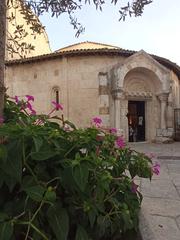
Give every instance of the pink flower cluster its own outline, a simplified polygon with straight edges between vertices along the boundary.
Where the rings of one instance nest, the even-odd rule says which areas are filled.
[[[21,110],[22,108],[22,110],[26,110],[30,111],[31,116],[32,115],[36,115],[36,111],[33,109],[31,101],[32,102],[34,102],[34,96],[30,95],[25,95],[26,99],[26,100],[25,104],[24,102],[20,100],[18,96],[15,96],[13,99],[15,100],[16,104],[20,104],[22,102]],[[52,101],[53,106],[54,106],[52,110],[48,115],[50,116],[50,113],[51,115],[54,111],[59,110],[63,110],[63,106],[61,104],[54,101]]]
[[[111,134],[116,134],[117,133],[117,129],[115,128],[110,128],[109,131]]]
[[[59,103],[58,103],[55,101],[50,102],[53,104],[53,108],[48,115],[49,116],[54,112],[59,110],[63,110],[63,106]]]
[[[124,140],[122,136],[121,136],[117,137],[117,138],[115,142],[115,146],[118,148],[124,148],[125,146],[126,145]]]
[[[157,175],[161,174],[160,173],[160,164],[156,163],[152,166],[152,172]]]
[[[96,127],[100,127],[102,123],[102,119],[99,117],[95,117],[92,119],[92,123],[95,124]]]
[[[63,110],[63,106],[60,104],[54,101],[52,101],[52,103],[54,106],[54,110]]]
[[[30,95],[26,95],[25,98],[26,96],[26,101],[24,105],[22,105],[21,109],[24,110],[26,109],[29,110],[31,115],[36,115],[36,112],[33,108],[31,102],[34,102],[34,97]],[[14,99],[17,105],[18,104],[22,101],[20,101],[18,96],[15,96]]]

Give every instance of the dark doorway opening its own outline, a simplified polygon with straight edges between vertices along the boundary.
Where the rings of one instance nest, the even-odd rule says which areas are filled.
[[[129,142],[136,142],[145,141],[145,102],[143,101],[129,101],[128,104],[128,117],[129,135]]]

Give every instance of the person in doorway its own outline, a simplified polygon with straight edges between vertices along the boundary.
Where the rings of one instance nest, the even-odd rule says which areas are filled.
[[[130,124],[129,126],[129,142],[133,142],[134,140],[134,136],[133,138],[134,134],[134,131],[132,126]]]
[[[137,134],[138,130],[137,132],[137,126],[134,126],[133,131],[133,142],[137,142]]]

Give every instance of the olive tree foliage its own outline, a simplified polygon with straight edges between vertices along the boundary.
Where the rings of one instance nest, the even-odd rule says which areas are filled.
[[[67,14],[69,16],[70,24],[74,27],[77,37],[84,31],[84,27],[81,24],[77,19],[75,15],[77,10],[81,10],[85,5],[90,4],[88,5],[92,4],[96,7],[96,11],[97,10],[103,11],[103,6],[109,1],[105,0],[7,0],[11,7],[14,4],[20,4],[21,9],[21,13],[22,13],[27,23],[32,25],[32,29],[36,32],[34,33],[39,33],[43,27],[38,20],[34,15],[34,12],[38,16],[42,15],[45,13],[50,13],[52,17],[58,17],[63,14]],[[154,0],[134,0],[126,1],[126,5],[122,7],[122,0],[111,0],[111,4],[119,6],[119,20],[125,20],[127,16],[133,16],[137,17],[142,15],[145,6],[151,3]]]
[[[93,4],[97,10],[103,11],[103,6],[109,1],[105,0],[0,0],[0,116],[4,115],[3,114],[3,102],[5,89],[4,88],[4,80],[5,58],[5,44],[7,44],[6,51],[12,55],[14,54],[18,54],[22,57],[25,57],[28,51],[34,50],[34,46],[26,42],[25,39],[28,34],[23,25],[19,25],[16,21],[16,17],[12,10],[10,15],[6,15],[8,10],[19,9],[26,23],[32,31],[32,36],[33,34],[36,39],[36,35],[41,33],[44,29],[44,28],[38,19],[38,16],[48,13],[53,17],[58,17],[64,14],[69,15],[70,24],[74,27],[77,38],[85,29],[77,19],[75,15],[77,10],[81,10],[84,5],[89,4]],[[125,6],[122,6],[122,0],[111,0],[111,4],[119,6],[119,20],[125,20],[127,16],[132,16],[137,17],[142,15],[145,6],[153,2],[153,0],[127,0]],[[8,21],[12,24],[14,28],[14,32],[8,32],[8,29],[6,29],[6,21]],[[6,40],[4,39],[6,34]]]

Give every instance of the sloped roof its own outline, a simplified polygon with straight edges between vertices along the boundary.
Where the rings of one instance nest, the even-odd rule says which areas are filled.
[[[109,45],[105,44],[98,43],[92,42],[84,42],[82,43],[76,44],[68,46],[64,48],[59,49],[59,50],[52,53],[28,58],[24,58],[16,60],[12,60],[6,61],[6,66],[7,66],[32,63],[39,61],[43,61],[65,57],[87,56],[93,55],[120,56],[128,57],[132,55],[138,51],[136,51],[124,49]],[[180,66],[179,66],[175,63],[165,58],[150,54],[154,59],[164,66],[171,70],[175,72],[179,79],[180,79]],[[89,45],[85,43],[91,43],[92,48],[84,48],[82,47],[87,47]]]
[[[92,49],[120,49],[120,47],[110,45],[102,43],[93,42],[89,41],[85,41],[87,42],[82,42],[71,45],[69,45],[65,47],[58,49],[60,50],[54,51],[56,52],[71,51],[71,50]]]

